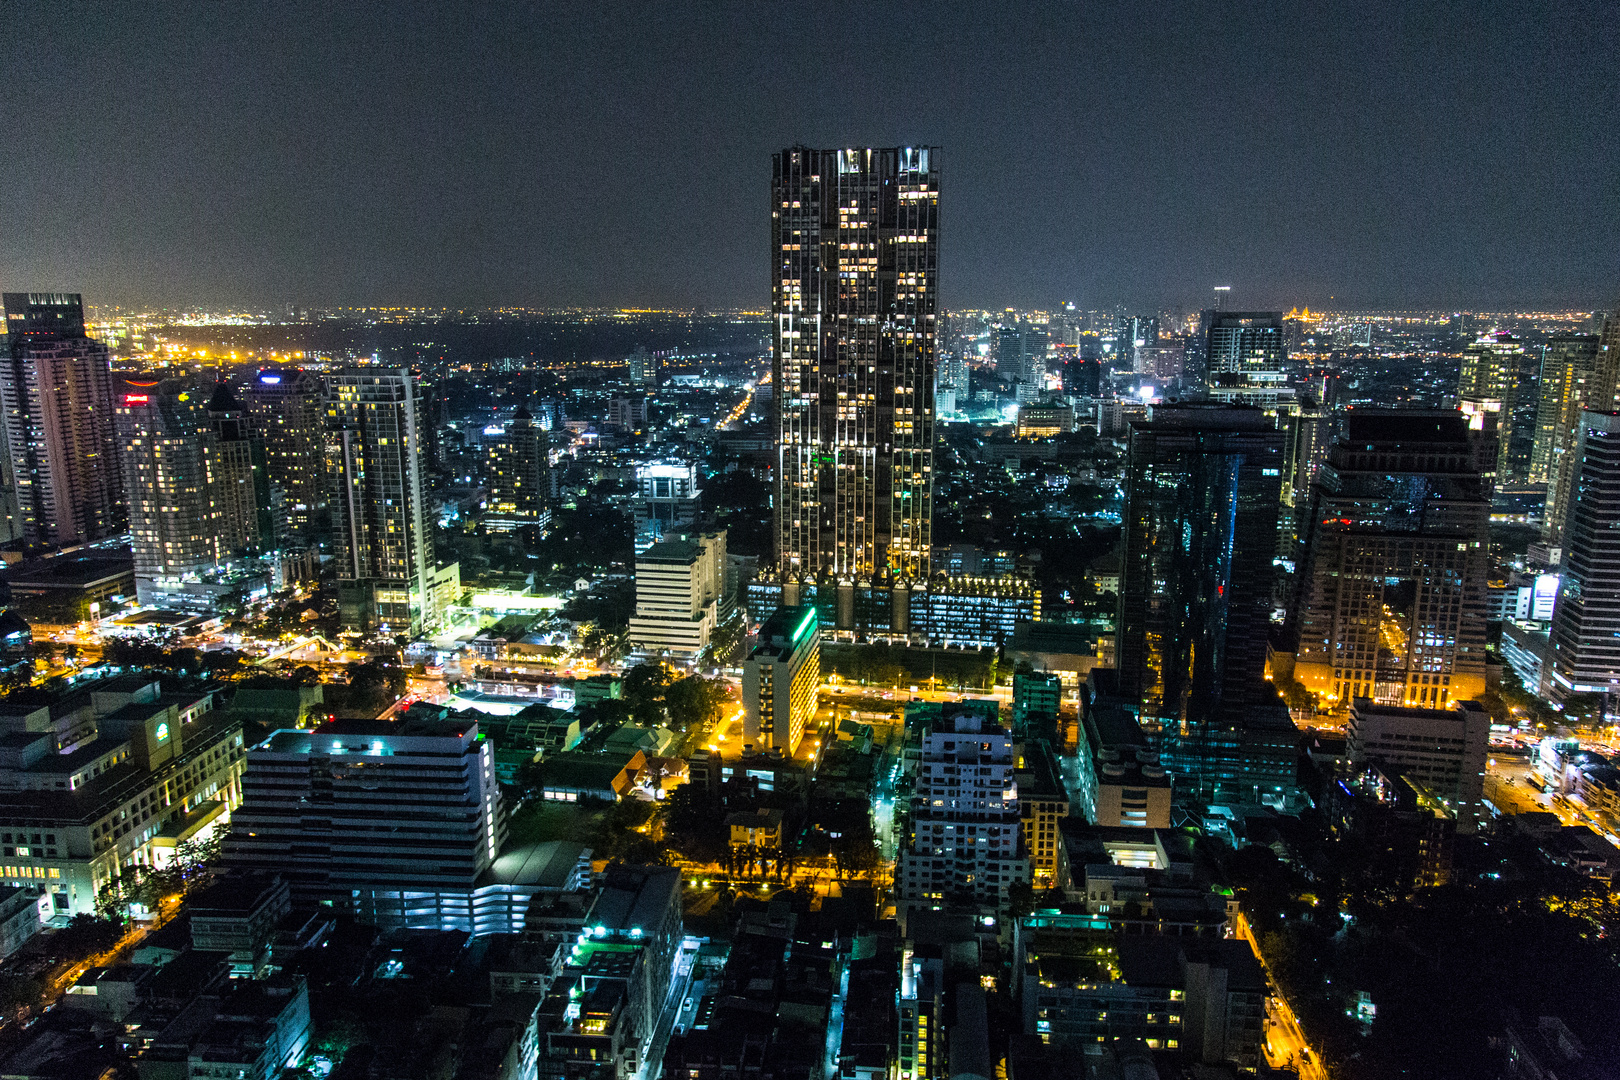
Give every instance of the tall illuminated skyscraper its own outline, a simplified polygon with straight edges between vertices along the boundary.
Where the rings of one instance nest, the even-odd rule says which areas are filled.
[[[328,380],[328,458],[335,470],[334,523],[337,534],[339,610],[345,628],[415,634],[437,625],[443,615],[425,501],[426,440],[415,375],[401,369],[355,368],[333,373]]]
[[[296,368],[269,368],[261,370],[247,387],[247,406],[256,434],[263,444],[270,487],[275,491],[280,520],[273,522],[278,544],[310,544],[324,528],[328,496],[324,441],[325,415],[322,383],[314,373]]]
[[[1620,412],[1586,411],[1578,423],[1574,475],[1564,535],[1567,548],[1560,591],[1551,626],[1552,690],[1561,698],[1590,693],[1607,695],[1606,708],[1612,713],[1620,687],[1620,533],[1615,524],[1620,521]]]
[[[84,543],[117,534],[126,521],[113,418],[113,387],[108,348],[86,335],[80,294],[7,293],[3,297],[7,334],[0,358],[0,407],[4,416],[5,455],[4,474],[1,478],[7,538],[64,546]]]
[[[1527,441],[1525,427],[1534,423],[1534,405],[1521,400],[1520,385],[1525,352],[1522,341],[1505,332],[1496,332],[1481,337],[1466,347],[1460,364],[1458,399],[1465,412],[1496,413],[1497,458],[1495,469],[1497,485],[1522,482],[1529,467],[1530,450],[1522,448]],[[1530,419],[1523,417],[1528,405]]]
[[[1599,343],[1597,334],[1561,334],[1551,336],[1543,346],[1535,435],[1527,482],[1547,485],[1543,535],[1544,541],[1553,546],[1561,546],[1573,472],[1581,417],[1592,391]]]
[[[937,147],[820,150],[798,147],[774,155],[772,197],[773,373],[777,454],[776,546],[784,603],[792,607],[813,598],[840,630],[906,631],[910,587],[926,581],[930,568],[937,321],[939,157]]]
[[[1333,704],[1365,698],[1391,706],[1440,706],[1475,698],[1486,689],[1486,586],[1489,569],[1489,523],[1496,445],[1489,433],[1472,429],[1459,411],[1353,409],[1318,474],[1302,540],[1303,560],[1288,625],[1297,647],[1294,677]]]

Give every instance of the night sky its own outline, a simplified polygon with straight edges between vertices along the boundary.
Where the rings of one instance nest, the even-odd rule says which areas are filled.
[[[141,5],[16,2],[2,9],[0,286],[83,291],[91,302],[176,304],[561,304],[763,306],[768,302],[770,153],[790,145],[942,145],[942,297],[951,306],[1202,305],[1212,284],[1233,285],[1231,306],[1613,305],[1620,290],[1620,11],[1613,3],[1272,5],[710,4],[537,6],[379,3]]]

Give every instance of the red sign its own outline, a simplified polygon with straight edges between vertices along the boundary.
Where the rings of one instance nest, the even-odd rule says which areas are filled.
[[[144,404],[149,403],[149,395],[126,394],[123,399],[125,404]]]

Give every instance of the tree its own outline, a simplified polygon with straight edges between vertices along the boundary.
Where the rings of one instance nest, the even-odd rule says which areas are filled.
[[[664,700],[672,723],[676,728],[685,731],[704,726],[716,717],[725,699],[725,685],[721,680],[690,676],[671,683],[664,692]]]

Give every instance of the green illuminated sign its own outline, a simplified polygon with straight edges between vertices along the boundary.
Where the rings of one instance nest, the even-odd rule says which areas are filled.
[[[160,742],[168,740],[169,734],[169,728],[166,722],[161,722],[157,727],[155,731],[156,740]]]
[[[797,644],[804,636],[809,628],[813,626],[817,617],[817,611],[812,607],[806,614],[804,618],[794,632],[793,637],[793,641]]]

